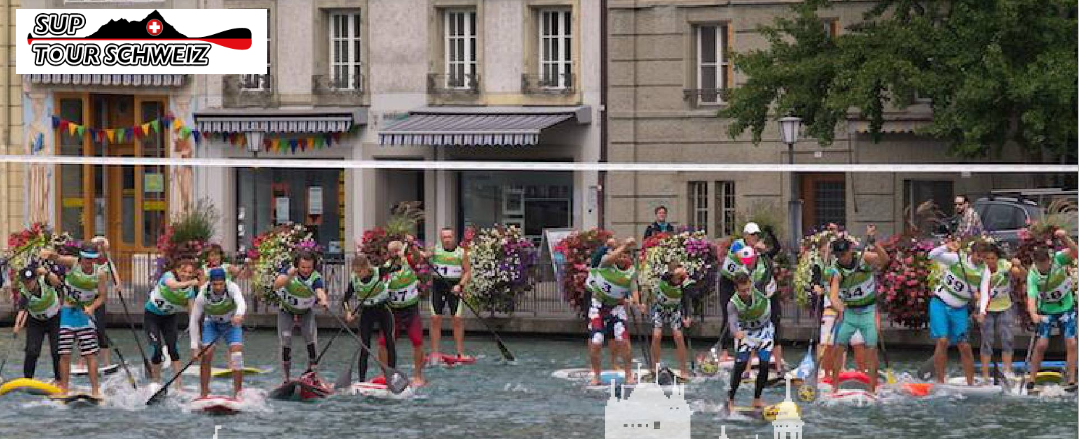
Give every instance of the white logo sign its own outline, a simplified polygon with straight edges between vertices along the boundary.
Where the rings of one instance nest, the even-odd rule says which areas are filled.
[[[263,9],[32,9],[16,9],[16,73],[21,74],[267,74],[267,11]]]
[[[640,383],[632,390],[632,394],[623,386],[620,398],[616,396],[615,382],[611,382],[610,394],[605,411],[605,439],[690,439],[692,412],[684,396],[684,385],[674,385],[670,396],[666,395],[663,388],[657,383]]]

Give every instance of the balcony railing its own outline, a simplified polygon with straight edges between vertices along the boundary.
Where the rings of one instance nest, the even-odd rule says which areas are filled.
[[[572,94],[575,90],[575,76],[571,73],[566,73],[557,75],[537,74],[522,74],[522,92],[526,94]]]
[[[355,74],[348,77],[336,77],[332,75],[312,75],[312,88],[315,94],[361,94],[364,89],[363,75]]]
[[[719,105],[725,103],[729,90],[724,88],[718,89],[713,88],[711,89],[683,89],[683,97],[685,101],[689,101],[692,105]]]
[[[226,106],[265,106],[272,103],[274,94],[273,79],[270,74],[246,74],[226,76],[224,82],[224,97]]]
[[[428,75],[428,92],[432,94],[478,94],[480,91],[480,76],[477,74],[467,74],[463,75],[451,74],[438,74],[432,73]]]

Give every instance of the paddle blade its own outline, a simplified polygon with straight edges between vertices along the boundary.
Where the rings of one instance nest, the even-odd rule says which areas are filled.
[[[503,343],[499,340],[498,346],[504,359],[508,362],[514,362],[515,358],[513,355]]]
[[[387,381],[387,386],[393,394],[399,394],[406,390],[410,383],[409,378],[399,371],[393,370]]]
[[[154,405],[160,403],[167,395],[168,391],[168,387],[166,386],[159,389],[148,401],[147,399],[146,405]]]
[[[352,379],[352,374],[353,366],[357,363],[361,348],[357,348],[346,370],[340,375],[335,383],[335,389],[347,389],[351,385]]]
[[[933,377],[934,373],[934,361],[932,357],[924,363],[916,370],[917,377],[923,380],[927,380]]]
[[[799,387],[798,392],[798,398],[802,401],[807,403],[811,403],[816,401],[817,397],[817,391],[815,383],[811,385],[808,382]]]
[[[897,380],[894,374],[894,370],[889,369],[887,370],[886,371],[886,383],[892,385],[890,384],[894,384],[898,381]]]

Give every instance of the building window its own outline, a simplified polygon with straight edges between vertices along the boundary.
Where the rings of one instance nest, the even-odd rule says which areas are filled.
[[[270,169],[238,168],[235,174],[237,203],[239,223],[237,229],[237,242],[244,247],[250,246],[255,235],[279,224],[290,222],[306,225],[315,240],[324,249],[343,249],[342,209],[346,206],[339,199],[342,195],[338,186],[344,171],[337,169]]]
[[[254,90],[259,91],[270,90],[271,87],[270,78],[272,70],[272,35],[273,23],[271,10],[267,10],[267,35],[266,39],[267,55],[266,74],[248,74],[240,75],[240,88],[244,90]]]
[[[445,46],[444,50],[445,60],[446,87],[464,89],[474,87],[477,60],[476,21],[476,11],[446,10],[444,14],[444,40]]]
[[[828,37],[834,39],[838,34],[838,19],[834,18],[826,18],[821,20],[825,32]]]
[[[732,236],[735,232],[735,216],[736,212],[735,205],[735,183],[732,181],[716,181],[716,195],[715,199],[716,213],[716,233],[722,236]]]
[[[570,10],[542,10],[539,16],[539,63],[540,85],[545,88],[562,89],[572,87],[572,16]]]
[[[74,239],[85,239],[86,235],[83,230],[84,216],[87,211],[86,200],[83,188],[85,187],[84,174],[89,171],[89,165],[80,165],[66,164],[60,165],[59,180],[61,204],[60,215],[60,229],[70,233]],[[71,135],[67,129],[57,129],[57,134],[59,141],[59,155],[66,156],[85,156],[83,139],[75,135]],[[65,98],[59,100],[59,112],[62,119],[76,123],[83,124],[83,100],[78,98]]]
[[[907,220],[919,227],[924,227],[929,225],[917,224],[918,218],[916,212],[919,206],[928,201],[932,201],[935,205],[937,209],[946,210],[950,208],[954,198],[954,191],[953,182],[949,180],[906,180],[904,190],[904,205],[907,209]]]
[[[697,64],[696,68],[697,84],[697,104],[719,104],[723,102],[722,93],[729,87],[730,67],[728,56],[727,26],[720,24],[715,25],[702,25],[697,27]]]
[[[660,421],[654,421],[654,429],[657,430],[661,429],[660,425]]]
[[[361,89],[361,17],[360,12],[353,11],[351,12],[330,12],[329,23],[330,76],[331,80],[331,87],[335,89],[356,90]]]
[[[845,203],[845,181],[817,181],[814,186],[815,196],[815,201],[814,206],[817,222],[816,226],[826,225],[832,223],[840,225],[844,225],[846,216]]]
[[[705,181],[694,181],[689,183],[689,218],[688,225],[694,230],[701,231],[707,233],[708,215],[708,188],[709,182]]]
[[[490,227],[495,225],[514,226],[521,228],[526,236],[538,244],[545,228],[566,228],[572,226],[573,202],[573,172],[511,172],[465,171],[460,174],[460,185],[461,223],[465,226]]]

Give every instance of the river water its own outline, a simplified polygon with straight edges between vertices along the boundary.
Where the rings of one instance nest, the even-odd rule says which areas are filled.
[[[113,394],[102,407],[70,408],[56,406],[37,396],[13,393],[0,397],[0,438],[212,438],[218,425],[218,438],[470,438],[603,438],[606,393],[581,389],[581,384],[550,377],[552,370],[586,366],[584,341],[508,338],[507,343],[518,359],[516,365],[502,364],[492,340],[476,336],[467,341],[467,349],[480,356],[476,364],[452,369],[427,368],[428,384],[412,399],[395,401],[367,399],[357,396],[334,396],[318,403],[265,401],[265,392],[280,382],[275,335],[268,331],[245,332],[245,364],[275,369],[269,374],[247,377],[245,394],[250,410],[238,415],[213,417],[184,410],[177,398],[147,409],[143,404],[151,390],[132,391],[122,373],[110,376],[107,384]],[[962,398],[941,396],[918,400],[896,397],[871,408],[801,404],[805,438],[1058,438],[1076,438],[1079,413],[1075,397],[1041,399],[1009,397]],[[718,409],[727,385],[724,379],[688,385],[686,397],[692,410],[692,437],[714,439],[724,424],[731,439],[773,436],[772,426],[761,421],[725,418]],[[337,339],[323,360],[322,375],[331,382],[347,362],[355,346],[346,334]],[[890,352],[896,371],[912,370],[930,353],[926,352]],[[140,363],[130,332],[113,329],[110,333],[131,363]],[[3,375],[10,379],[21,374],[21,349],[10,358]],[[783,388],[766,390],[765,400],[772,404],[783,399]],[[213,393],[227,393],[232,382],[216,378]],[[45,355],[39,361],[38,378],[52,374]],[[753,390],[745,384],[739,394],[739,404],[748,404]],[[0,356],[6,352],[12,338],[0,333]],[[787,362],[796,363],[804,351],[789,348]],[[402,348],[399,356],[410,364],[410,347]],[[294,356],[305,357],[299,341],[295,340]],[[321,330],[321,344],[336,331]],[[185,385],[194,389],[197,377],[186,377]],[[89,386],[84,378],[75,380],[76,386]],[[449,337],[444,338],[445,351],[451,352]],[[216,364],[225,363],[218,352]],[[410,375],[411,366],[401,368]]]

